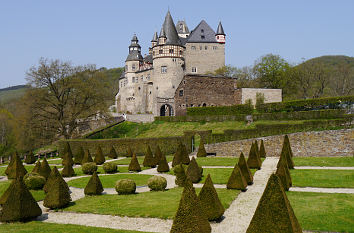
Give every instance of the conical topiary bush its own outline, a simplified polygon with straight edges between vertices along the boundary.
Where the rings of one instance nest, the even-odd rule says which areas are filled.
[[[193,187],[187,186],[183,190],[178,209],[174,218],[172,227],[170,233],[180,233],[184,232],[197,233],[211,233],[211,227],[209,222],[201,206],[198,198]]]
[[[62,161],[62,165],[63,165],[67,164],[71,166],[74,165],[74,161],[73,159],[68,152],[64,154]]]
[[[94,161],[97,165],[102,165],[105,161],[105,157],[100,146],[98,146],[97,149]]]
[[[160,172],[168,172],[170,170],[169,167],[167,160],[165,155],[161,155],[161,159],[160,159],[157,167],[157,171]]]
[[[278,170],[282,165],[284,167],[285,175],[286,173],[286,178],[288,182],[288,186],[291,187],[292,185],[292,181],[289,168],[288,167],[286,159],[283,157],[281,157],[278,162],[277,167]]]
[[[78,151],[77,152],[74,157],[74,164],[80,164],[82,163],[82,159],[83,159],[85,153],[83,148],[84,147],[80,146]]]
[[[37,217],[41,215],[43,212],[24,183],[21,177],[16,178],[10,186],[9,186],[6,197],[2,201],[1,205],[0,220],[2,222],[22,221]]]
[[[205,157],[207,156],[207,152],[206,152],[203,140],[201,140],[200,143],[197,154],[197,157]]]
[[[87,149],[86,148],[84,155],[84,156],[81,162],[82,165],[86,163],[93,162],[93,160],[91,156],[90,151]]]
[[[289,183],[289,179],[286,173],[284,163],[278,167],[275,174],[280,178],[281,182],[282,185],[284,190],[287,191],[288,191],[290,187]]]
[[[182,146],[183,145],[179,144],[173,158],[172,165],[172,167],[176,167],[174,166],[178,165],[182,163]]]
[[[67,152],[72,159],[73,157],[73,155],[70,144],[68,143],[70,142],[66,142],[64,145],[63,155],[64,153],[64,156]]]
[[[43,191],[46,193],[48,193],[50,189],[51,189],[54,184],[59,182],[62,183],[68,193],[69,191],[69,187],[65,181],[60,174],[56,166],[52,169],[52,170],[43,188]]]
[[[39,174],[47,179],[48,179],[49,176],[51,172],[51,169],[46,159],[45,157],[41,163],[41,166],[39,172]]]
[[[202,176],[202,172],[200,167],[198,165],[194,157],[193,157],[187,169],[186,174],[188,178],[193,182],[191,183],[197,183],[201,180]]]
[[[162,157],[162,153],[160,148],[158,144],[155,149],[155,154],[154,156],[156,165],[158,165],[160,160]]]
[[[28,164],[32,164],[36,162],[36,159],[33,153],[33,151],[30,151],[26,156],[25,163]]]
[[[227,187],[227,189],[235,189],[243,191],[246,191],[247,189],[247,183],[238,165],[236,165],[233,170],[228,180]]]
[[[103,190],[103,187],[101,182],[96,172],[94,172],[86,186],[84,190],[85,195],[98,195],[102,194]]]
[[[187,174],[186,176],[185,170],[182,164],[180,164],[176,165],[173,169],[174,173],[176,177],[175,182],[175,184],[181,187],[184,187],[187,179]]]
[[[71,165],[68,163],[67,162],[64,166],[64,167],[61,173],[63,177],[70,177],[75,176],[75,172],[72,166],[73,165]]]
[[[21,160],[17,154],[15,153],[13,156],[13,161],[12,165],[8,171],[7,177],[9,178],[7,179],[14,179],[18,177],[23,178],[27,173],[27,171],[23,165],[22,161]]]
[[[252,143],[249,154],[249,156],[247,160],[247,164],[249,168],[257,169],[261,169],[261,160],[257,151],[255,143]]]
[[[259,202],[257,208],[249,226],[246,233],[285,233],[283,232],[292,233],[298,233],[302,232],[301,227],[296,217],[280,181],[279,177],[273,173],[269,179],[267,185]]]
[[[41,165],[40,160],[38,160],[35,165],[31,172],[34,173],[38,173],[39,175]]]
[[[118,156],[114,147],[112,145],[109,153],[108,156],[109,157],[113,159],[119,158],[118,157]]]
[[[133,152],[130,146],[128,146],[127,153],[127,157],[132,157],[133,156]]]
[[[190,162],[190,160],[188,152],[186,147],[185,144],[181,143],[182,155],[182,163],[186,165],[188,165]]]
[[[253,176],[248,166],[244,156],[242,152],[241,152],[238,163],[237,165],[238,165],[248,185],[254,184],[253,183]]]
[[[135,154],[133,154],[131,161],[129,165],[128,171],[129,169],[129,171],[140,172],[141,170],[141,168],[137,158]]]
[[[254,143],[255,145],[256,151],[258,156],[260,157],[260,150],[258,146],[258,142],[256,139]]]
[[[280,157],[283,157],[286,161],[289,169],[294,169],[294,163],[289,150],[290,146],[289,144],[288,146],[288,141],[284,139],[284,141],[281,152]]]
[[[290,141],[288,135],[285,135],[284,138],[284,143],[285,141],[288,146],[290,157],[293,157],[293,153],[291,148]]]
[[[260,149],[259,153],[261,158],[266,158],[266,153],[264,145],[264,141],[262,139],[261,142]]]
[[[225,209],[222,204],[215,189],[214,185],[210,176],[210,174],[209,173],[202,188],[198,196],[201,204],[202,209],[209,221],[219,220],[225,211]]]
[[[16,152],[11,156],[11,157],[8,165],[5,171],[5,174],[8,175],[11,168],[14,163],[15,159],[15,156],[18,156]]]
[[[148,144],[144,158],[143,165],[145,167],[154,167],[156,166],[154,157],[153,156],[150,146]]]
[[[58,180],[61,178],[62,180],[61,175],[60,178],[59,177],[58,177],[56,182],[51,182],[50,188],[46,191],[48,191],[44,199],[43,204],[46,207],[52,209],[56,209],[64,207],[68,205],[71,200],[70,194],[68,190],[67,189],[67,185],[60,181]]]

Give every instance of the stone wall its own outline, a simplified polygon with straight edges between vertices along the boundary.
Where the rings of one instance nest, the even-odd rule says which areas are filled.
[[[310,156],[354,156],[354,129],[344,129],[340,130],[333,130],[321,131],[303,132],[288,134],[293,153],[295,157]],[[242,151],[246,157],[248,155],[251,144],[255,139],[247,139],[243,140],[226,142],[205,145],[207,152],[213,152],[220,156],[238,156]],[[263,139],[267,155],[272,156],[279,156],[280,154],[284,135],[279,135],[275,136],[272,136],[257,138],[257,140]]]
[[[247,99],[251,99],[252,100],[252,104],[255,105],[256,103],[256,97],[257,93],[261,93],[263,94],[265,98],[264,102],[267,103],[278,102],[282,102],[282,89],[276,89],[256,88],[240,88],[235,91],[235,94],[236,104],[245,104]],[[241,101],[239,101],[240,96],[241,97]]]

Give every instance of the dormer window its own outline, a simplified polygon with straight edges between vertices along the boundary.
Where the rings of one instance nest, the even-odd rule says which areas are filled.
[[[203,35],[201,35],[201,39],[205,39],[205,36]]]
[[[201,33],[204,33],[204,29],[201,29]]]

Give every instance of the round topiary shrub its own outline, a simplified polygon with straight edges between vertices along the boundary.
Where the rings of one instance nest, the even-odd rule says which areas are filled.
[[[41,176],[37,173],[28,173],[23,177],[24,182],[28,189],[33,190],[37,190],[42,189],[46,182],[46,179],[42,176]]]
[[[117,165],[113,163],[105,163],[103,164],[103,168],[105,172],[106,173],[116,173],[117,171]]]
[[[88,163],[84,163],[82,166],[82,170],[84,174],[88,174],[92,175],[96,170],[97,172],[97,166],[94,162],[90,162]]]
[[[115,187],[116,190],[119,195],[126,194],[134,194],[136,190],[136,185],[134,181],[130,179],[121,179],[117,181]]]
[[[160,176],[154,176],[148,179],[148,187],[149,187],[151,191],[164,191],[167,186],[167,181],[164,177]]]

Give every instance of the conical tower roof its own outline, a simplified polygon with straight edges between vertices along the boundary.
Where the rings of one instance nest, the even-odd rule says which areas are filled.
[[[217,30],[216,35],[225,35],[223,27],[221,23],[222,22],[219,22]]]
[[[156,31],[153,36],[152,42],[157,42],[158,40],[158,35]]]
[[[163,30],[167,38],[166,43],[168,45],[181,45],[181,41],[180,40],[174,23],[172,17],[170,13],[170,11],[168,11],[165,17],[165,20],[163,24]]]
[[[129,55],[127,57],[126,61],[142,61],[143,59],[143,58],[140,51],[141,51],[141,47],[138,43],[139,40],[138,39],[136,35],[137,34],[134,34],[131,40],[131,43],[129,47]]]

